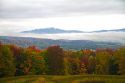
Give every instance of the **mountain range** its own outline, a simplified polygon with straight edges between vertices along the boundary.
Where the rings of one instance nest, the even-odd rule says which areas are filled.
[[[100,30],[96,31],[86,32],[78,30],[65,30],[52,27],[49,28],[37,29],[25,31],[20,32],[23,33],[29,33],[42,34],[52,34],[65,33],[87,33],[100,32],[112,32],[110,31],[119,32],[125,32],[125,28],[120,29],[108,30]]]
[[[16,37],[4,36],[0,36],[0,42],[6,44],[15,44],[22,47],[27,47],[33,45],[34,45],[42,49],[49,47],[47,46],[55,45],[59,45],[65,49],[75,49],[73,50],[87,49],[85,48],[90,49],[105,48],[117,48],[123,45],[119,43],[115,43],[108,41],[110,42],[101,42],[86,40],[61,40],[63,39],[57,40],[47,39],[39,38],[23,37]]]
[[[119,32],[125,32],[125,28],[121,28],[123,29],[119,29],[109,30],[105,30],[93,31],[94,32],[112,32],[110,31]]]
[[[22,33],[30,33],[43,34],[50,34],[63,33],[83,33],[83,31],[75,30],[64,30],[51,27],[50,28],[38,29],[31,30],[27,31],[23,31]]]

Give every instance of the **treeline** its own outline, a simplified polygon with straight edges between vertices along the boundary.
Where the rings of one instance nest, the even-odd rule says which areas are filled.
[[[12,76],[31,75],[82,75],[87,74],[106,75],[125,75],[125,47],[123,47],[116,49],[98,49],[94,50],[88,49],[78,50],[80,51],[72,50],[65,50],[59,46],[57,45],[51,46],[45,49],[39,49],[35,46],[30,46],[26,48],[24,48],[14,45],[0,44],[0,77]]]

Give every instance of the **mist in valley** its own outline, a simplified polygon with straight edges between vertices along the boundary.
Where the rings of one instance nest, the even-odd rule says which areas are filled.
[[[18,33],[10,33],[12,34],[2,33],[1,37],[2,36],[10,36],[25,37],[30,37],[37,38],[50,39],[57,40],[61,39],[70,40],[87,40],[98,41],[111,42],[115,42],[123,44],[125,44],[125,32],[100,32],[96,33],[98,32],[88,33],[68,33],[54,34],[40,34],[26,33],[20,33],[16,32]]]

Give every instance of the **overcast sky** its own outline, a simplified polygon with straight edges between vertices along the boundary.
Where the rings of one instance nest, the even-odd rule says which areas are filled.
[[[52,27],[64,29],[73,29],[87,31],[99,30],[106,29],[110,29],[125,28],[125,0],[0,0],[0,32],[5,32],[9,33],[9,32],[25,30],[29,29],[40,28]]]

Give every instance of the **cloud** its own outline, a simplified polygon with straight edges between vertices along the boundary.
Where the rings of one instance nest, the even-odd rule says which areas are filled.
[[[1,19],[10,18],[35,18],[50,17],[67,16],[77,15],[92,14],[105,14],[120,13],[124,14],[125,12],[125,5],[124,7],[125,1],[123,0],[1,0],[0,3],[0,17]]]

